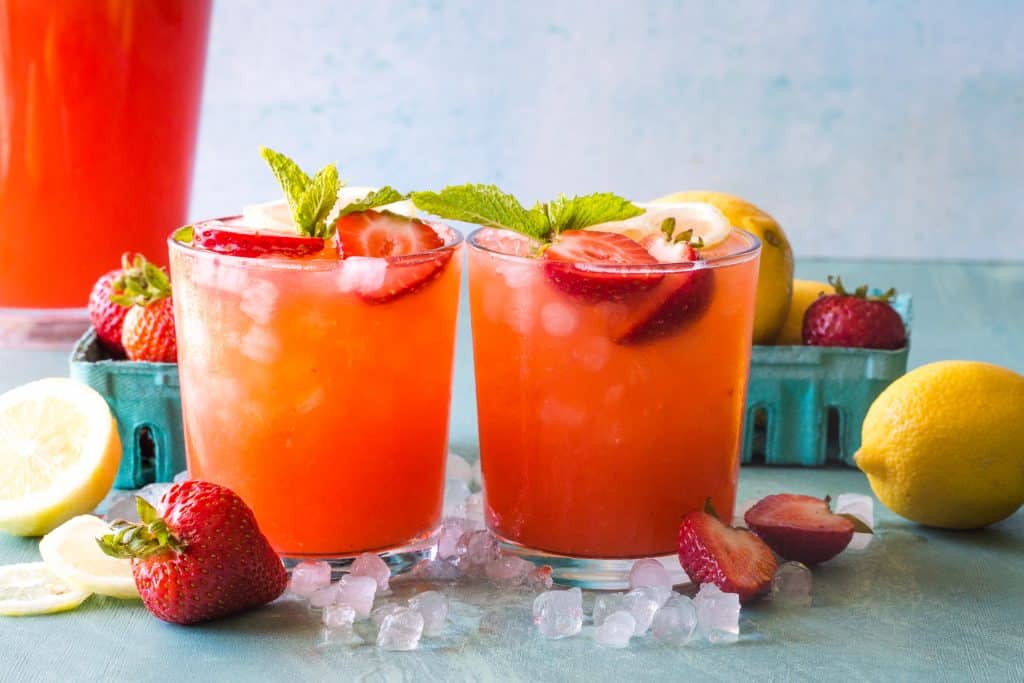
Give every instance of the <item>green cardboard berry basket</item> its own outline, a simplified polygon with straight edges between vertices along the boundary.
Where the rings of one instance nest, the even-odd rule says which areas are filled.
[[[122,448],[122,459],[113,487],[120,489],[136,489],[153,482],[171,482],[176,473],[185,469],[185,452],[177,364],[113,360],[98,340],[94,330],[90,329],[76,343],[69,360],[71,378],[90,386],[104,396],[117,422]]]
[[[911,297],[905,293],[894,300],[893,306],[903,319],[907,332],[907,345],[894,351],[867,349],[800,346],[753,346],[741,456],[742,464],[789,465],[815,467],[831,464],[854,465],[853,457],[860,445],[862,422],[871,404],[888,385],[906,372],[910,343]]]

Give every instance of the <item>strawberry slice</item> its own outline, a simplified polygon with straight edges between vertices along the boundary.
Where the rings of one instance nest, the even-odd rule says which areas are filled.
[[[656,264],[657,260],[637,242],[621,234],[589,230],[571,230],[563,232],[543,253],[546,278],[556,287],[567,294],[591,302],[595,302],[625,299],[656,286],[662,278],[661,273],[628,267]],[[626,266],[620,270],[608,269],[607,266]],[[597,270],[590,266],[601,266]]]
[[[776,494],[762,499],[747,511],[744,516],[745,523],[777,553],[786,560],[798,561],[808,565],[818,564],[836,556],[847,547],[855,531],[870,532],[870,528],[857,518],[831,513],[829,498],[821,499],[810,496],[791,494]]]
[[[272,233],[249,229],[241,225],[229,224],[219,221],[205,221],[193,225],[193,245],[199,248],[219,253],[245,257],[256,257],[270,255],[301,257],[318,253],[324,249],[324,238],[318,237],[277,233]]]
[[[337,221],[337,237],[342,258],[362,257],[385,259],[387,264],[382,278],[370,278],[356,286],[356,292],[368,303],[384,303],[419,290],[438,276],[450,259],[451,251],[431,252],[444,246],[444,241],[435,229],[423,221],[387,212],[368,210],[347,215]]]
[[[681,566],[695,583],[713,583],[724,592],[737,593],[741,602],[747,602],[768,590],[777,567],[777,562],[770,548],[756,535],[747,530],[728,527],[717,518],[709,503],[707,511],[693,511],[686,515],[679,531],[679,558]]]
[[[629,312],[624,318],[613,321],[611,333],[612,339],[618,344],[637,344],[668,336],[695,321],[705,312],[711,300],[714,288],[714,272],[709,268],[696,268],[691,270],[666,274],[656,287],[642,298],[632,302]],[[695,262],[699,260],[696,251],[686,244],[682,260]]]

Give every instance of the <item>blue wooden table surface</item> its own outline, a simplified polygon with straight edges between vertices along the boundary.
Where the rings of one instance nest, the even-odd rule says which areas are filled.
[[[93,598],[73,613],[29,618],[0,618],[0,680],[305,680],[366,678],[372,680],[773,680],[1024,680],[1024,511],[982,532],[951,532],[922,528],[893,515],[876,503],[877,536],[866,551],[846,553],[815,571],[814,606],[785,612],[763,603],[744,608],[741,643],[731,646],[670,648],[639,640],[628,650],[606,650],[585,638],[546,642],[534,632],[528,596],[500,596],[486,588],[452,588],[452,597],[459,601],[451,634],[410,653],[384,653],[372,648],[317,647],[317,621],[295,604],[281,603],[257,612],[191,628],[169,626],[151,617],[140,604]],[[798,266],[799,277],[822,279],[827,273],[841,273],[847,282],[897,287],[914,295],[914,336],[910,365],[955,358],[986,360],[1024,373],[1024,264],[806,262]],[[852,469],[746,468],[740,478],[740,499],[784,491],[816,494],[870,491],[864,476]],[[451,435],[453,449],[474,459],[477,454],[468,319],[466,306],[461,317]],[[65,353],[0,351],[0,390],[41,376],[67,374]],[[0,536],[0,564],[39,559],[35,540]]]

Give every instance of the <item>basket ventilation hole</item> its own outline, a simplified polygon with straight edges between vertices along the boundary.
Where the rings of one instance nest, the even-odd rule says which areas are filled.
[[[753,410],[751,415],[752,425],[750,464],[756,464],[761,465],[766,464],[767,436],[768,428],[768,411],[763,407],[758,407]]]
[[[151,429],[147,426],[142,426],[136,429],[136,451],[138,455],[141,471],[147,475],[153,472],[155,468],[156,456],[156,444]]]
[[[841,431],[841,414],[839,409],[835,406],[830,406],[827,408],[826,421],[826,441],[825,458],[826,462],[840,462],[842,454]]]

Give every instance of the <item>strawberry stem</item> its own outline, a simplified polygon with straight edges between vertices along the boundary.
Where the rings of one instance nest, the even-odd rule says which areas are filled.
[[[172,293],[170,281],[165,271],[149,261],[142,255],[125,253],[122,257],[123,274],[114,281],[111,302],[127,307],[136,305],[145,306],[158,300],[170,297]]]
[[[836,295],[843,296],[850,296],[869,301],[877,301],[891,304],[897,293],[896,289],[891,287],[880,295],[869,295],[869,287],[865,284],[858,287],[852,292],[846,289],[839,275],[829,275],[827,279],[829,283],[835,290]]]
[[[184,545],[169,530],[164,520],[160,518],[155,508],[143,498],[136,496],[136,506],[141,520],[138,524],[116,519],[111,525],[113,532],[96,539],[100,549],[109,556],[122,559],[131,558],[143,558],[169,551],[179,553],[184,550]]]

